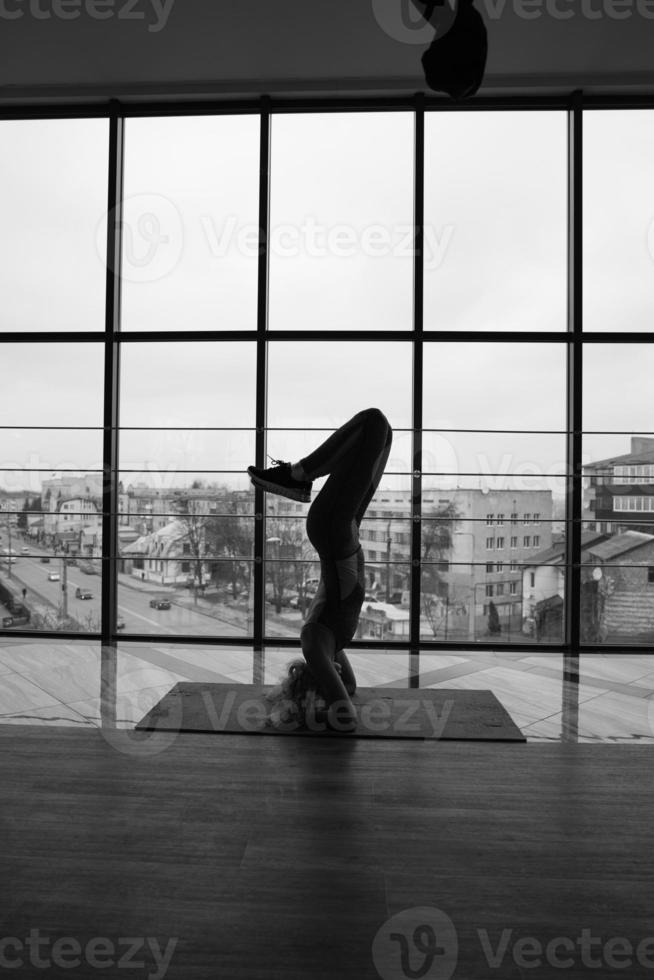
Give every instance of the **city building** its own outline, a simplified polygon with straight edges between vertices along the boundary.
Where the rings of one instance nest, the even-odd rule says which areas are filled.
[[[123,571],[143,581],[154,582],[163,586],[194,581],[204,584],[209,571],[209,563],[194,558],[195,552],[188,527],[183,521],[175,520],[160,528],[125,545],[123,551]],[[205,553],[202,530],[200,529],[198,543],[200,557]]]
[[[654,640],[654,534],[631,530],[610,534],[587,530],[582,532],[581,612],[584,634],[587,639],[620,642],[626,638]],[[562,636],[565,589],[565,542],[558,542],[549,549],[533,557],[523,570],[523,621],[525,634],[559,641]]]
[[[654,533],[628,530],[612,534],[608,539],[595,542],[582,552],[582,602],[585,592],[588,619],[596,636],[602,641],[622,642],[626,639],[638,638],[650,643],[654,640]]]
[[[628,529],[648,531],[654,526],[654,438],[632,435],[630,452],[587,464],[584,469],[589,484],[585,492],[584,525],[602,532],[613,533]]]
[[[526,561],[522,570],[522,616],[523,632],[528,636],[537,635],[541,638],[544,631],[540,626],[541,617],[546,614],[549,621],[547,632],[550,638],[560,640],[561,636],[565,582],[567,544],[564,538],[554,542],[551,546],[536,554]],[[582,555],[586,554],[589,547],[606,539],[606,534],[590,531],[582,531]]]
[[[449,616],[464,612],[465,618],[454,623],[459,631],[464,628],[468,636],[484,633],[490,602],[494,602],[502,625],[506,630],[520,629],[522,612],[522,568],[535,554],[551,545],[553,530],[552,492],[548,490],[507,490],[459,489],[446,491],[424,488],[422,511],[422,556],[428,563],[422,576],[425,593],[437,590],[440,598],[438,620],[444,631]],[[370,586],[388,597],[410,587],[409,553],[411,533],[410,493],[376,494],[371,503],[359,533],[371,579]],[[455,635],[448,625],[449,636]],[[445,532],[445,547],[441,536]]]
[[[81,540],[83,531],[88,528],[90,535],[101,547],[102,503],[102,475],[97,473],[89,473],[78,476],[68,474],[63,476],[44,479],[41,486],[42,524],[35,523],[32,527],[31,534],[36,530],[37,534],[44,543],[53,547],[60,547],[69,553],[82,554]]]
[[[26,502],[30,499],[30,495],[23,491],[13,491],[5,490],[0,488],[0,535],[2,526],[10,523],[15,527],[17,523],[17,516],[23,509]]]
[[[489,602],[494,602],[504,630],[521,630],[523,594],[523,567],[540,551],[551,546],[553,531],[553,511],[552,494],[550,490],[506,490],[458,489],[446,491],[424,488],[422,514],[424,571],[423,576],[425,619],[421,631],[452,637],[463,631],[468,638],[486,631]],[[372,499],[360,528],[359,535],[365,558],[368,592],[385,605],[408,605],[408,591],[410,587],[411,499],[410,491],[379,491]],[[294,542],[287,546],[286,558],[310,562],[314,552],[304,539],[303,522],[307,506],[282,497],[270,499],[267,504],[268,519],[280,518],[278,530]]]

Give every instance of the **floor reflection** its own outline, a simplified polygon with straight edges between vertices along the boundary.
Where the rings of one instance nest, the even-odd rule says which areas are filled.
[[[510,651],[422,652],[418,658],[397,650],[349,652],[360,686],[463,688],[492,690],[530,742],[631,742],[654,743],[654,655],[592,653],[575,656]],[[0,722],[7,724],[37,724],[78,727],[132,728],[179,680],[231,683],[276,683],[286,664],[300,653],[297,647],[271,647],[255,655],[246,647],[179,646],[162,643],[121,643],[117,649],[87,642],[22,640],[13,638],[0,641]]]

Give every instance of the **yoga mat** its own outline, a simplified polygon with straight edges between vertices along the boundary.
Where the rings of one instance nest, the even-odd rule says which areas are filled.
[[[225,733],[381,738],[395,738],[447,740],[506,741],[526,742],[525,738],[491,690],[359,688],[353,698],[359,720],[355,732],[341,732],[330,729],[322,722],[314,720],[309,728],[300,727],[294,720],[277,729],[266,722],[272,705],[264,696],[273,686],[195,682],[179,682],[140,720],[135,729],[143,731],[174,731],[218,734]]]

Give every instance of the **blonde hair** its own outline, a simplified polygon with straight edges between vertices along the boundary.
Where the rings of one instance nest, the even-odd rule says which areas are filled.
[[[272,704],[267,723],[276,728],[288,728],[307,727],[307,718],[314,718],[317,713],[327,710],[327,704],[319,689],[314,675],[305,660],[299,658],[287,663],[286,674],[281,680],[265,697]],[[335,666],[340,674],[340,664]]]

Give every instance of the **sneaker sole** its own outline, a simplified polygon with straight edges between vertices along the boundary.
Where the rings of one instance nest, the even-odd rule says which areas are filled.
[[[302,491],[295,491],[289,488],[263,480],[248,473],[251,482],[254,486],[258,486],[265,490],[269,491],[287,498],[306,503],[310,503],[310,496]]]

